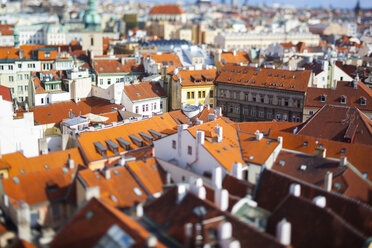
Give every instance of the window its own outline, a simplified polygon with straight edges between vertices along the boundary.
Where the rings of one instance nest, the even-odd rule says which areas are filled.
[[[248,115],[248,107],[243,107],[243,115]]]
[[[145,105],[142,105],[142,109],[144,113],[145,111]]]
[[[18,64],[18,68],[22,68],[22,64]]]
[[[270,112],[268,112],[267,115],[267,119],[272,119],[273,118],[273,114]]]
[[[156,101],[153,106],[153,109],[156,110],[157,106],[156,105]]]
[[[9,70],[13,70],[13,65],[9,65]]]
[[[313,111],[309,111],[309,115],[313,115],[314,112]]]
[[[100,79],[100,85],[103,85],[103,79]]]
[[[19,97],[19,102],[23,102],[23,97]]]
[[[14,81],[14,77],[13,76],[9,76],[9,82],[13,82]]]
[[[2,64],[0,67],[0,70],[4,70],[4,66]]]
[[[119,83],[119,78],[116,78],[116,83]]]
[[[45,103],[44,102],[44,99],[42,97],[41,99],[41,104]]]
[[[188,146],[188,155],[192,155],[192,147],[190,146]]]
[[[256,113],[255,109],[251,109],[251,116],[255,116],[256,114]]]
[[[191,92],[191,98],[194,99],[195,97],[195,96],[194,92]]]
[[[138,115],[139,107],[137,105],[135,108],[135,113],[137,113]]]
[[[10,88],[11,93],[13,94],[14,92],[14,88]]]
[[[175,149],[176,149],[176,141],[174,140],[172,140],[172,148]]]
[[[198,91],[198,98],[201,98],[201,91]]]
[[[22,86],[18,86],[18,91],[22,92],[23,91],[23,87]]]
[[[366,98],[362,97],[360,99],[360,105],[366,105]]]
[[[29,75],[28,74],[24,74],[24,78],[27,79],[29,79]]]
[[[160,109],[163,109],[163,102],[161,100],[160,105]]]
[[[264,118],[264,111],[259,111],[258,114],[260,118]]]
[[[346,97],[345,96],[341,96],[340,101],[341,104],[346,104]]]
[[[213,96],[213,90],[210,90],[210,98],[214,97]]]
[[[190,92],[187,92],[187,99],[190,99]]]
[[[48,58],[50,57],[50,52],[48,51],[46,51],[44,55],[47,59]]]
[[[48,105],[49,103],[49,98],[46,98]]]
[[[18,80],[22,80],[22,74],[18,74],[18,76],[17,74]]]
[[[94,46],[94,39],[95,38],[91,37],[91,46]]]
[[[235,92],[233,92],[233,98],[236,99],[237,97],[237,93]]]
[[[111,79],[108,79],[107,82],[109,86],[111,83]]]
[[[149,105],[148,104],[144,105],[146,106],[146,111],[149,111]]]
[[[245,101],[248,101],[248,94],[245,94]]]
[[[321,95],[320,100],[321,102],[325,102],[326,100],[326,96],[325,95]]]

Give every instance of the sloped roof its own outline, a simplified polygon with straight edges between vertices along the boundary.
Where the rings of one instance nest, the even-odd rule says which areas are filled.
[[[368,88],[365,84],[359,81],[357,89],[353,88],[353,82],[339,81],[335,89],[323,88],[309,87],[307,90],[304,105],[306,107],[321,107],[326,104],[344,106],[353,106],[358,108],[363,111],[372,111],[372,89]],[[342,104],[340,101],[341,96],[346,97],[346,103]],[[361,99],[363,96],[367,103],[364,105],[361,104]],[[325,96],[325,102],[321,102],[321,96]]]
[[[272,131],[277,131],[292,132],[295,127],[299,125],[298,123],[290,122],[280,122],[273,120],[275,121],[259,122],[247,122],[235,123],[231,125],[239,131],[245,131],[243,132],[253,133],[257,130],[266,134],[269,134],[271,130]]]
[[[325,105],[310,118],[306,121],[297,133],[300,135],[312,136],[325,139],[351,143],[356,143],[368,145],[372,145],[372,120],[368,119],[361,111],[354,107]]]
[[[71,112],[76,116],[84,115],[88,113],[99,114],[107,113],[112,111],[112,108],[122,109],[122,106],[110,103],[109,101],[101,98],[93,97],[87,97],[89,98],[81,99],[77,104],[73,101],[67,101],[56,103],[51,104],[47,106],[41,106],[34,108],[34,119],[37,123],[42,124],[54,123],[59,124],[63,120],[68,118]]]
[[[196,86],[214,85],[214,82],[216,78],[217,74],[217,70],[215,69],[204,69],[202,70],[181,70],[177,75],[173,75],[173,80],[177,81],[180,77],[181,81],[181,84],[183,87]],[[195,84],[194,79],[196,79],[200,80],[200,83],[196,83]],[[212,80],[210,81],[206,81],[207,78],[207,80]]]
[[[149,82],[142,82],[135,84],[128,85],[124,86],[124,91],[131,101],[134,102],[140,100],[155,98],[162,97],[166,97],[166,94],[164,90],[159,83],[155,82],[147,81]]]
[[[168,15],[175,15],[184,14],[184,12],[181,8],[180,6],[172,4],[168,4],[166,5],[160,5],[154,6],[151,10],[149,14],[152,15],[157,15],[161,14]]]
[[[95,71],[99,74],[104,73],[102,74],[123,73],[136,73],[143,72],[144,70],[143,65],[139,64],[136,64],[135,60],[131,60],[125,61],[127,62],[123,64],[117,59],[95,59],[92,64]]]
[[[305,92],[309,83],[311,75],[311,71],[306,70],[302,71],[294,71],[278,69],[264,68],[256,68],[247,66],[231,65],[225,65],[221,70],[220,75],[217,77],[216,82],[228,83],[229,84],[244,85],[258,87],[278,89]]]
[[[0,85],[0,95],[1,95],[3,100],[7,101],[12,102],[12,99],[10,89],[8,87]]]
[[[226,52],[222,52],[221,55],[221,62],[224,64],[238,64],[240,63],[247,64],[251,62],[249,56],[249,54],[243,51],[236,51],[236,56],[232,51],[228,51]]]
[[[58,232],[51,243],[51,247],[55,248],[60,247],[93,247],[106,233],[112,225],[117,225],[135,241],[134,247],[145,247],[147,239],[151,234],[137,222],[127,215],[106,203],[100,200],[93,198],[73,216],[71,220]],[[156,247],[165,247],[159,240]]]
[[[53,152],[43,155],[28,158],[24,156],[21,152],[17,152],[3,155],[0,161],[6,162],[9,166],[8,172],[10,177],[19,175],[32,173],[40,171],[44,171],[55,168],[59,168],[66,167],[69,156],[74,162],[76,168],[79,164],[80,165],[84,166],[84,162],[82,157],[78,148],[73,148],[65,150]]]

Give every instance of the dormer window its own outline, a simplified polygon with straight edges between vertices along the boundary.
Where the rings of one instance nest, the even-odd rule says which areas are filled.
[[[321,94],[320,99],[321,102],[325,102],[326,100],[326,95],[322,95]]]
[[[361,105],[365,106],[366,104],[366,98],[365,97],[361,97],[360,100],[360,105]]]
[[[340,103],[342,104],[346,104],[346,96],[342,95],[340,99]]]

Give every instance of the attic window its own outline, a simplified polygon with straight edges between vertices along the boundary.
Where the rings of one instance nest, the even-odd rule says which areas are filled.
[[[231,72],[235,72],[235,69],[232,69]]]
[[[343,154],[345,154],[346,150],[346,148],[342,148],[340,152]]]
[[[275,77],[279,77],[279,74],[276,74]]]
[[[246,71],[243,71],[244,75],[245,74],[249,71],[244,70]]]
[[[232,81],[232,78],[228,78],[228,81]]]
[[[13,180],[15,184],[19,184],[20,183],[19,178],[15,176],[14,178],[13,176]]]
[[[114,175],[118,176],[119,174],[120,173],[116,170],[112,172],[114,173]]]
[[[284,166],[285,165],[285,161],[284,160],[280,160],[278,164],[280,166]]]
[[[114,196],[116,195],[110,195],[111,200],[117,203],[118,201],[118,199]]]
[[[118,67],[115,69],[120,70],[120,68]]]
[[[250,82],[253,84],[254,84],[257,82],[255,81]]]
[[[99,142],[94,142],[94,145],[96,149],[97,153],[98,153],[102,156],[106,155],[107,148],[104,146]]]
[[[107,145],[110,151],[116,154],[118,151],[119,146],[117,144],[110,140],[106,140],[105,142]]]
[[[346,104],[346,96],[342,95],[340,98],[340,103],[342,104]]]
[[[337,189],[340,189],[341,187],[341,183],[334,183],[334,186],[333,187]]]
[[[295,85],[291,85],[291,88],[295,88]]]
[[[120,145],[120,146],[126,150],[130,150],[131,149],[130,146],[130,142],[127,141],[121,138],[118,138],[116,139],[117,141]]]
[[[103,68],[101,67],[98,69],[103,70]]]
[[[325,102],[326,100],[326,94],[325,96],[324,94],[320,96],[320,100],[321,102]]]
[[[141,136],[144,140],[150,144],[154,143],[153,142],[153,137],[150,135],[143,132],[140,132],[139,135],[141,135]]]
[[[245,80],[245,83],[248,83],[249,81],[250,80]]]
[[[231,148],[234,148],[234,145],[230,144],[229,144]]]
[[[140,96],[140,93],[136,93],[137,96]]]
[[[173,66],[174,64],[174,62],[173,61],[168,62],[171,63],[169,64]]]
[[[139,147],[143,146],[143,140],[140,138],[134,135],[129,135],[129,137],[132,141],[133,142]]]
[[[287,75],[282,75],[282,78],[285,78],[286,76]]]
[[[360,105],[361,105],[365,106],[366,104],[366,98],[362,97],[360,99]]]
[[[268,76],[272,76],[272,73],[269,73]]]
[[[256,72],[253,74],[256,76],[259,74]]]
[[[254,156],[249,156],[249,160],[253,160],[254,158]]]
[[[362,175],[364,179],[367,179],[368,177],[368,173],[366,172],[365,171]]]
[[[241,82],[242,80],[243,79],[239,79],[238,82]]]
[[[308,146],[308,141],[304,141],[304,145],[303,143],[304,146]]]
[[[302,171],[305,171],[307,169],[307,165],[301,165],[299,169]]]
[[[166,61],[162,61],[162,65],[164,66],[168,66],[168,62]]]
[[[88,219],[92,218],[93,216],[93,212],[92,211],[88,211],[85,215],[85,218]]]

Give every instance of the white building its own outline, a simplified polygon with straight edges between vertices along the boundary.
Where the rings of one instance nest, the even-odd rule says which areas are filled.
[[[6,87],[0,86],[0,154],[5,154],[20,151],[26,156],[35,156],[39,155],[39,147],[38,142],[43,136],[42,126],[34,126],[34,122],[33,113],[24,113],[24,117],[20,119],[14,119],[13,115],[14,113],[9,91]]]
[[[165,92],[158,82],[150,82],[133,83],[129,85],[124,86],[124,91],[122,103],[127,111],[142,115],[151,116],[155,113],[162,113],[167,112],[167,97]]]

